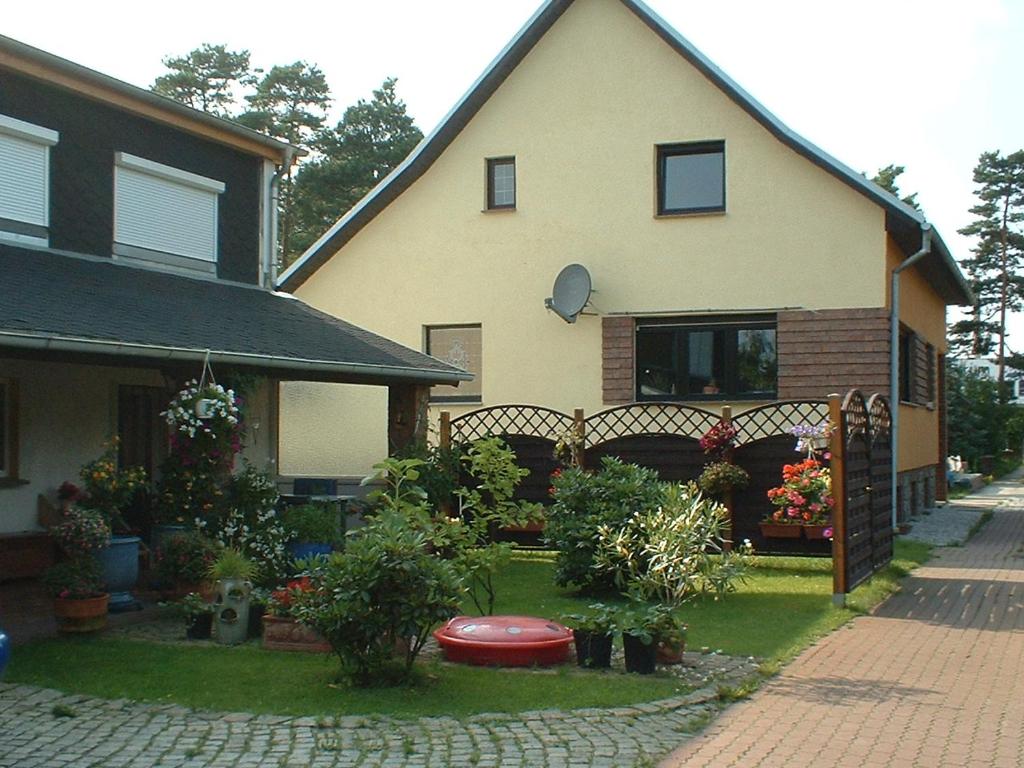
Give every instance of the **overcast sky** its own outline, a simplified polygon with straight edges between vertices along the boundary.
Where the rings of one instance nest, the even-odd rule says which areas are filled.
[[[982,150],[1012,151],[1024,147],[1024,0],[862,0],[840,3],[817,0],[714,0],[649,0],[648,4],[770,110],[798,132],[855,169],[871,173],[890,162],[907,166],[900,183],[905,192],[917,191],[922,206],[958,259],[966,257],[971,243],[955,232],[969,220],[968,208],[974,203],[971,172]],[[540,0],[346,0],[289,4],[235,1],[158,3],[51,0],[43,6],[5,1],[0,26],[4,34],[137,85],[148,86],[162,71],[161,56],[185,53],[207,41],[251,50],[254,65],[266,68],[303,58],[323,68],[335,98],[333,118],[358,98],[367,98],[386,76],[398,77],[398,92],[425,133],[432,129],[540,4]],[[1011,345],[1024,351],[1023,322]]]

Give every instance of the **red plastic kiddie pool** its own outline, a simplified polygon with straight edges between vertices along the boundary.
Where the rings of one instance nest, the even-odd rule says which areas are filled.
[[[500,615],[480,617],[456,617],[433,633],[449,661],[490,666],[546,666],[566,662],[573,637],[572,631],[557,623],[537,617]]]

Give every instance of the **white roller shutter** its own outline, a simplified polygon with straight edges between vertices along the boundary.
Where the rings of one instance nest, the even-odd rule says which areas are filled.
[[[217,232],[218,196],[225,188],[223,183],[118,152],[115,169],[115,196],[114,241],[121,244],[212,262],[217,260]]]
[[[58,134],[53,131],[5,116],[0,115],[0,217],[27,224],[48,227],[49,194],[49,147],[57,142]]]

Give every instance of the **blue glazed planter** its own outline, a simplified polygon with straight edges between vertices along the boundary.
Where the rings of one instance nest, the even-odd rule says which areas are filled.
[[[138,579],[139,538],[134,536],[113,536],[109,546],[97,552],[96,557],[100,564],[103,578],[110,596],[108,612],[115,613],[133,610],[141,610],[141,606],[129,592],[135,586]]]
[[[304,559],[315,556],[327,556],[332,553],[333,548],[330,544],[311,542],[289,542],[286,546],[293,559]]]
[[[10,659],[11,649],[11,641],[7,634],[0,628],[0,683],[3,680],[5,671]]]

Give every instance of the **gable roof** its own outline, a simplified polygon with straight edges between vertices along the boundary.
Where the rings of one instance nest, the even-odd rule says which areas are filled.
[[[325,233],[281,275],[278,284],[283,290],[294,291],[366,225],[427,171],[544,35],[572,4],[575,0],[547,0],[501,52],[429,136],[425,137],[409,156]],[[794,132],[757,101],[651,9],[639,0],[619,0],[665,42],[781,142],[883,208],[886,214],[886,228],[906,253],[918,251],[927,225],[922,214]],[[971,292],[943,240],[932,230],[932,254],[919,263],[927,279],[948,304],[971,304]]]
[[[211,362],[254,369],[281,379],[381,384],[399,381],[454,384],[473,378],[468,372],[320,312],[294,297],[246,284],[192,277],[114,263],[111,259],[71,254],[47,249],[0,245],[0,333],[0,355],[13,351],[86,355],[110,363],[145,366],[201,363],[209,352]]]
[[[146,89],[135,86],[6,36],[0,34],[0,66],[74,91],[79,94],[151,119],[172,125],[197,135],[288,165],[298,156],[306,154],[304,150],[243,126],[231,120],[198,110]]]

